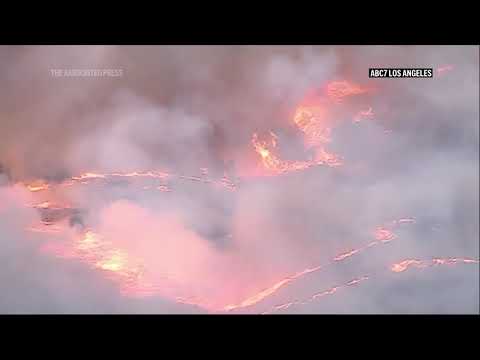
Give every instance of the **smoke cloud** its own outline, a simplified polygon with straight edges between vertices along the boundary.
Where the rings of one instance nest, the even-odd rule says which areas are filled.
[[[478,47],[455,46],[1,46],[0,51],[0,219],[0,313],[211,313],[227,305],[239,303],[290,275],[330,261],[338,254],[372,242],[376,227],[406,217],[417,221],[392,230],[398,238],[294,281],[260,303],[238,312],[258,313],[285,302],[303,299],[367,274],[368,281],[302,305],[291,306],[281,313],[479,313],[479,264],[413,269],[394,274],[388,266],[408,258],[423,259],[450,257],[479,258],[479,56]],[[252,145],[252,135],[277,136],[279,157],[290,160],[308,159],[301,132],[293,125],[293,114],[300,103],[317,103],[329,82],[346,80],[364,87],[369,91],[325,107],[324,121],[332,128],[327,150],[344,158],[340,167],[321,166],[277,176],[257,176],[262,161]],[[158,284],[158,291],[149,297],[133,297],[124,293],[118,283],[78,258],[61,258],[44,249],[69,245],[86,228],[94,230],[110,243],[144,264],[147,279]],[[146,179],[54,188],[47,193],[28,191],[24,185],[41,180],[57,185],[79,174],[152,171],[202,178],[201,168],[208,168],[208,179],[221,179],[225,172],[237,185],[235,191],[183,178],[168,180],[169,192],[151,190],[155,182]],[[37,233],[25,230],[41,220],[40,212],[29,205],[52,199],[79,209],[78,221],[59,234]],[[435,69],[448,65],[452,69],[431,79],[368,79],[369,67],[431,67]],[[120,77],[53,77],[51,69],[123,69]],[[355,122],[357,112],[372,108],[374,117]]]

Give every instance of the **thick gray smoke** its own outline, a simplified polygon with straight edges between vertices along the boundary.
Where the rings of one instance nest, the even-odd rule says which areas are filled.
[[[171,193],[154,193],[127,186],[67,188],[57,196],[85,210],[82,221],[144,259],[158,276],[168,273],[183,290],[218,304],[238,301],[275,283],[284,276],[326,262],[340,252],[369,243],[374,227],[399,218],[414,217],[417,222],[395,230],[399,238],[287,286],[262,304],[262,308],[305,297],[363,275],[373,275],[367,282],[287,311],[294,313],[479,313],[479,265],[460,265],[392,273],[387,266],[407,258],[460,257],[479,258],[479,48],[466,46],[275,46],[17,46],[0,48],[0,258],[0,313],[96,313],[141,312],[175,313],[203,311],[162,296],[138,300],[120,295],[115,285],[81,262],[55,258],[40,251],[41,240],[24,229],[39,218],[36,211],[23,206],[38,199],[17,183],[40,179],[56,182],[86,172],[142,171],[156,169],[197,176],[200,168],[208,168],[210,177],[220,178],[225,171],[241,180],[236,193],[213,191],[203,184],[173,183]],[[278,136],[283,158],[304,158],[301,133],[292,126],[292,112],[306,94],[336,80],[348,80],[373,90],[337,106],[329,150],[344,157],[344,165],[338,168],[320,167],[271,179],[243,177],[259,159],[251,144],[252,133],[264,135],[273,130]],[[440,67],[451,64],[453,69],[432,79],[368,79],[369,67]],[[122,77],[55,77],[52,69],[123,69]],[[375,118],[357,123],[353,121],[356,111],[371,107]]]

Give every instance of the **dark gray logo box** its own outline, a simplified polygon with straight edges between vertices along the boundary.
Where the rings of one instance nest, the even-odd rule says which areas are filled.
[[[433,68],[369,68],[369,78],[433,78]]]

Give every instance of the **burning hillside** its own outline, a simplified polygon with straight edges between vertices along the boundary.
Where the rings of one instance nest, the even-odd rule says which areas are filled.
[[[472,153],[472,145],[478,145],[478,136],[471,133],[478,109],[470,97],[453,97],[442,90],[462,84],[462,66],[478,68],[478,54],[471,65],[468,48],[461,60],[445,51],[446,61],[457,61],[456,65],[436,64],[436,79],[376,81],[368,79],[361,48],[349,50],[292,48],[279,53],[271,49],[257,54],[249,48],[231,49],[231,54],[216,62],[205,49],[102,47],[89,49],[79,62],[113,62],[124,68],[125,79],[37,78],[46,95],[38,102],[26,97],[33,105],[22,112],[14,106],[15,86],[1,119],[0,176],[4,185],[0,187],[0,230],[4,231],[2,247],[10,249],[12,243],[34,247],[29,255],[61,268],[79,267],[67,276],[90,279],[92,295],[109,290],[109,298],[137,306],[119,311],[237,313],[336,312],[335,307],[321,308],[323,300],[336,297],[354,312],[361,312],[367,298],[386,297],[375,281],[406,282],[415,290],[415,278],[440,276],[431,281],[449,282],[455,274],[467,288],[478,287],[478,225],[477,208],[478,156]],[[17,67],[24,67],[34,58],[52,68],[49,52],[82,53],[79,48],[49,49],[33,47],[27,50],[3,48],[19,60]],[[34,275],[36,287],[47,281],[53,297],[71,287],[70,281],[59,281],[40,267]],[[228,57],[246,56],[239,68],[247,79],[224,73]],[[425,58],[428,51],[419,49],[415,59],[399,47],[399,60],[406,62]],[[195,58],[208,64],[208,68],[195,67],[199,73],[182,73]],[[451,101],[459,119],[445,118],[444,101]],[[146,59],[136,57],[139,51],[154,56],[160,64],[156,71]],[[65,90],[63,103],[58,104],[47,86]],[[173,311],[151,304],[147,311],[142,304],[159,300],[173,304]],[[371,61],[392,61],[387,52],[369,54]],[[157,77],[135,72],[142,61]],[[459,310],[469,311],[478,304],[478,295]],[[13,310],[0,299],[0,311],[28,311],[29,307]],[[14,250],[4,250],[10,264],[16,264]],[[380,308],[375,312],[391,312],[391,308]],[[454,120],[459,122],[458,129],[452,130]],[[478,82],[470,90],[478,93]],[[185,53],[195,57],[186,61]]]

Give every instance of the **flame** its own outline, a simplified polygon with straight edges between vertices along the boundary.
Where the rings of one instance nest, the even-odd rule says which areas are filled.
[[[168,279],[154,280],[148,278],[148,272],[141,259],[136,259],[123,249],[117,247],[97,233],[87,230],[67,244],[59,244],[44,248],[59,256],[79,259],[105,274],[119,285],[122,294],[137,297],[165,294],[181,303],[199,306],[205,309],[221,312],[227,312],[253,306],[274,295],[281,289],[309,274],[319,271],[329,265],[343,261],[363,252],[370,247],[389,242],[398,237],[391,229],[400,224],[416,223],[413,218],[404,218],[376,228],[373,234],[374,240],[362,246],[342,252],[323,264],[305,269],[289,275],[236,303],[213,307],[208,302],[198,298],[181,296],[167,286]],[[260,159],[264,169],[274,175],[303,170],[319,165],[334,167],[343,164],[339,155],[327,151],[327,145],[332,142],[332,126],[327,120],[327,109],[325,105],[311,104],[297,107],[291,123],[303,134],[305,150],[312,150],[314,156],[308,160],[291,161],[281,159],[278,153],[281,144],[276,133],[271,130],[265,139],[260,140],[257,133],[253,133],[251,142]],[[87,172],[70,178],[56,185],[65,187],[89,184],[93,182],[107,182],[113,179],[124,178],[132,179],[145,178],[156,180],[154,185],[143,186],[143,190],[157,190],[163,192],[171,192],[170,186],[165,181],[175,179],[204,183],[230,190],[236,190],[237,185],[226,174],[220,179],[208,178],[208,168],[200,168],[200,176],[185,175],[153,170],[144,171],[103,173]],[[429,260],[407,259],[389,266],[391,271],[397,273],[403,272],[410,268],[422,268],[463,263],[479,264],[478,260],[466,258],[436,258]],[[334,103],[342,103],[346,97],[367,93],[368,88],[346,81],[336,81],[328,84],[326,90],[326,98]],[[345,288],[357,285],[369,279],[369,276],[363,276],[314,294],[306,300],[302,301],[297,300],[274,306],[271,311],[283,310],[295,305],[302,305],[328,295],[332,295]],[[45,220],[42,226],[32,226],[26,230],[45,233],[58,233],[65,230]],[[49,190],[55,185],[43,182],[24,184],[30,192]],[[67,209],[68,205],[63,206],[55,205],[48,200],[31,206],[40,210]],[[374,116],[372,106],[357,112],[353,119],[354,123]],[[436,69],[439,74],[452,70],[452,65]]]
[[[47,190],[49,189],[49,184],[43,184],[37,185],[31,184],[27,184],[26,187],[30,192],[35,192]]]
[[[362,251],[363,248],[358,248],[360,249],[354,249],[343,253],[336,256],[333,260],[336,261],[341,261],[354,255],[361,251]]]
[[[50,208],[51,204],[49,201],[47,201],[34,205],[31,206],[38,209],[46,209]]]
[[[338,103],[342,102],[344,98],[350,96],[355,95],[359,95],[368,92],[368,89],[357,84],[347,81],[335,81],[327,84],[327,96],[333,101]]]
[[[469,258],[434,258],[430,260],[407,259],[389,266],[391,271],[397,273],[403,272],[410,267],[422,268],[432,267],[441,265],[468,264],[479,264],[480,260],[477,260]],[[284,310],[296,305],[304,305],[322,297],[335,294],[339,290],[350,286],[354,286],[371,278],[372,277],[366,275],[361,277],[353,279],[342,285],[335,286],[326,290],[317,293],[302,301],[291,301],[286,303],[273,306],[269,311],[262,313],[265,314],[269,314],[277,311]]]
[[[295,274],[288,276],[271,286],[244,300],[237,304],[230,304],[225,306],[223,310],[228,311],[252,306],[262,301],[275,293],[280,289],[300,278],[308,274],[318,271],[331,264],[342,261],[356,254],[360,253],[373,246],[382,243],[386,243],[396,238],[396,235],[390,230],[383,227],[378,227],[374,233],[375,241],[373,241],[364,246],[341,253],[336,256],[324,265],[319,265],[312,268],[308,268]],[[394,226],[398,224],[398,221],[393,221],[390,226]]]
[[[31,207],[35,208],[36,209],[45,210],[49,209],[50,210],[57,210],[68,209],[72,208],[68,205],[56,205],[49,201],[45,201],[40,203],[31,205]]]
[[[261,314],[270,314],[274,312],[287,309],[293,306],[305,305],[313,301],[328,295],[332,295],[336,293],[340,290],[349,287],[354,286],[360,283],[369,279],[370,277],[365,275],[358,278],[355,278],[342,285],[338,285],[325,290],[314,294],[306,300],[300,301],[299,300],[273,306],[271,309]]]
[[[461,263],[468,264],[478,264],[479,260],[468,258],[434,258],[430,260],[425,260],[407,259],[402,261],[394,264],[390,267],[390,271],[398,273],[406,271],[409,267],[424,268],[431,267],[441,265],[452,265]]]
[[[83,181],[81,180],[91,179],[104,178],[107,176],[104,174],[99,174],[87,172],[87,173],[81,175],[76,177],[72,177],[71,179],[74,180]]]
[[[125,269],[126,263],[126,258],[127,256],[123,253],[119,251],[116,251],[94,264],[98,267],[103,270],[113,271],[114,272],[118,272],[124,269]]]
[[[135,287],[142,287],[141,271],[142,267],[139,261],[130,257],[126,252],[121,249],[115,247],[98,234],[90,230],[86,230],[82,235],[72,242],[54,245],[51,244],[44,247],[44,251],[52,253],[58,257],[67,258],[77,258],[87,263],[90,267],[104,271],[114,277],[110,278],[120,285],[122,292],[126,293],[131,291],[135,292]]]
[[[258,136],[255,132],[252,137],[252,143],[255,150],[260,156],[265,169],[275,174],[280,174],[293,171],[304,170],[317,165],[325,165],[334,167],[342,165],[342,159],[337,155],[328,151],[325,146],[331,142],[332,128],[328,125],[326,106],[311,105],[303,105],[298,107],[293,116],[293,123],[304,136],[304,143],[306,150],[314,148],[315,154],[314,158],[307,161],[285,161],[280,159],[274,150],[277,146],[278,138],[275,133],[270,132],[271,141],[259,141]],[[366,93],[368,89],[359,85],[346,81],[335,81],[327,84],[327,98],[337,103],[342,102],[344,97]],[[373,111],[371,107],[366,110],[361,111],[354,117],[354,121],[360,121],[360,117],[373,117]]]
[[[252,143],[255,149],[260,156],[263,164],[265,168],[275,173],[280,173],[288,171],[292,169],[291,165],[281,160],[273,153],[273,149],[276,145],[276,140],[269,144],[267,141],[258,141],[258,136],[255,132],[252,137]]]
[[[317,149],[315,159],[303,161],[288,161],[282,160],[275,154],[274,150],[276,145],[276,141],[270,141],[270,145],[268,141],[259,141],[258,136],[255,132],[252,137],[252,143],[256,152],[260,155],[264,168],[273,174],[282,174],[290,172],[305,170],[314,166],[321,165],[325,165],[333,167],[341,165],[341,161],[340,158],[322,148]]]
[[[272,286],[263,290],[256,294],[244,300],[238,304],[231,304],[227,305],[222,309],[225,311],[229,311],[242,308],[249,307],[254,305],[275,293],[281,288],[295,280],[309,273],[319,270],[321,267],[320,266],[310,269],[306,269],[300,272],[290,276],[278,282]]]
[[[87,262],[92,267],[109,274],[111,279],[119,283],[121,293],[130,296],[139,297],[149,296],[161,293],[165,293],[166,289],[160,284],[156,284],[146,280],[144,276],[146,270],[138,259],[133,259],[123,250],[115,247],[95,232],[88,230],[70,247],[52,246],[49,250],[54,250],[57,256],[68,258],[75,257]],[[403,224],[416,223],[414,218],[403,218],[376,228],[373,235],[375,240],[361,247],[341,253],[325,264],[309,268],[286,277],[283,279],[236,304],[228,304],[222,307],[212,307],[208,302],[197,299],[175,296],[172,292],[169,297],[174,297],[177,302],[197,306],[214,311],[228,312],[234,310],[253,306],[271,296],[286,286],[308,274],[321,270],[327,265],[342,261],[371,247],[381,243],[388,243],[397,237],[392,231],[393,227]],[[474,263],[478,264],[478,260],[463,258],[435,258],[429,261],[412,259],[408,259],[392,265],[389,270],[397,273],[405,271],[410,267],[422,268],[447,264],[468,263]],[[368,279],[368,275],[351,280],[343,285],[336,286],[313,295],[305,301],[293,301],[273,307],[271,312],[287,309],[294,305],[302,305],[327,295],[331,295],[343,288],[356,285]],[[86,173],[76,178],[83,180],[87,179],[108,178],[107,174]],[[49,201],[45,201],[32,206],[38,209],[49,209],[60,208]],[[48,232],[54,233],[62,230],[57,227],[50,230],[32,227],[29,231]],[[182,176],[182,178],[197,181],[203,181],[200,177]],[[265,157],[272,156],[266,148]],[[139,173],[130,173],[126,176],[135,176]],[[275,147],[276,143],[274,141],[271,146]]]
[[[57,185],[59,186],[64,187],[70,187],[78,184],[87,185],[94,181],[102,180],[107,181],[118,178],[149,178],[159,180],[163,182],[169,179],[177,179],[195,181],[209,184],[232,191],[236,190],[236,184],[225,175],[220,180],[210,179],[205,177],[191,176],[168,173],[160,171],[137,171],[121,173],[123,172],[102,173],[88,172],[70,178]],[[44,191],[49,189],[55,184],[44,183],[40,184],[27,184],[26,186],[29,191],[33,192]],[[143,189],[153,189],[165,192],[171,191],[167,184],[163,183],[157,186],[143,186]],[[204,167],[202,171],[203,176],[206,175]]]
[[[82,238],[79,240],[77,245],[77,249],[82,250],[88,250],[100,247],[100,243],[98,235],[93,232],[89,230],[87,230]]]
[[[324,121],[322,121],[324,117],[324,111],[318,107],[299,107],[294,116],[294,122],[298,129],[304,133],[305,139],[305,144],[307,148],[317,146],[331,142],[331,128],[326,126]]]
[[[95,268],[118,275],[116,279],[122,288],[122,293],[134,296],[147,296],[155,294],[163,290],[145,281],[141,276],[143,273],[141,261],[133,261],[125,251],[114,247],[100,235],[90,230],[86,230],[83,235],[73,244],[71,248],[54,248],[57,256],[64,257],[76,257],[86,262]],[[334,257],[331,261],[324,265],[307,268],[283,279],[236,304],[229,304],[217,309],[219,311],[230,311],[253,306],[274,294],[280,289],[308,274],[321,270],[326,266],[346,259],[365,250],[373,245],[384,242],[384,237],[381,237],[365,246],[342,253]],[[213,309],[206,301],[196,301],[187,301],[191,305],[197,305],[207,309]],[[387,238],[392,239],[395,237],[391,235]]]
[[[99,234],[91,230],[86,230],[81,235],[76,237],[73,241],[65,243],[48,243],[42,248],[46,252],[61,258],[74,259],[78,259],[94,269],[101,271],[107,278],[116,283],[121,294],[129,297],[140,298],[157,295],[164,296],[173,299],[179,303],[197,306],[203,309],[215,311],[214,307],[207,301],[193,297],[189,297],[179,296],[177,289],[168,283],[168,277],[158,278],[153,280],[149,278],[149,274],[141,259],[134,258],[123,249],[116,247]]]
[[[375,231],[375,239],[378,241],[384,242],[388,242],[396,238],[396,236],[395,234],[391,232],[391,230],[382,227],[378,227]]]

